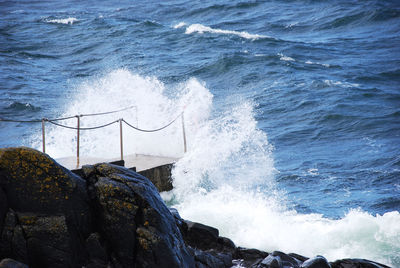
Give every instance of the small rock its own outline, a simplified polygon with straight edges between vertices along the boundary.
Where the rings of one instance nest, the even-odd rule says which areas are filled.
[[[302,263],[301,268],[331,268],[331,266],[328,262],[325,257],[321,256],[317,256],[313,258],[311,258],[309,259]]]
[[[8,258],[4,259],[0,262],[0,268],[28,268],[28,266],[15,260]]]
[[[282,252],[278,251],[273,251],[271,255],[280,259],[280,264],[284,267],[294,267],[292,268],[298,267],[300,266],[299,262],[294,258]]]
[[[258,267],[263,268],[265,267],[270,268],[280,268],[282,267],[280,262],[280,258],[276,256],[268,255],[258,266]]]
[[[268,253],[266,252],[255,249],[250,249],[241,247],[237,247],[234,254],[233,253],[233,258],[238,262],[239,262],[241,266],[246,267],[251,267],[256,266],[264,259],[268,256]]]

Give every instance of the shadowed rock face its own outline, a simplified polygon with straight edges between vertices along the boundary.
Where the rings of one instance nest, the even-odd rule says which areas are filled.
[[[181,234],[172,215],[161,199],[155,186],[146,178],[128,169],[106,164],[92,166],[83,167],[84,175],[88,182],[88,191],[94,205],[97,225],[100,232],[106,234],[105,238],[111,246],[113,253],[122,266],[131,267],[136,263],[146,267],[189,267],[194,265],[194,260],[187,250]]]
[[[1,225],[2,229],[0,244],[0,258],[7,257],[15,258],[25,263],[35,263],[45,266],[51,264],[55,267],[62,267],[66,265],[79,265],[84,263],[86,258],[84,251],[84,242],[83,238],[89,235],[91,222],[91,218],[85,181],[58,164],[46,155],[32,149],[21,147],[21,148],[0,149],[0,198],[2,202],[0,206]]]

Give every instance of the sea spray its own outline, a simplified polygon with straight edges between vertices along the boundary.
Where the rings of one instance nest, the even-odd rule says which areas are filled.
[[[125,155],[138,153],[152,155],[180,157],[183,153],[182,127],[180,114],[184,112],[187,130],[187,135],[191,135],[192,131],[200,124],[204,114],[208,117],[212,96],[202,83],[195,79],[191,79],[175,86],[175,93],[173,97],[169,97],[165,94],[166,86],[155,77],[144,77],[133,73],[125,69],[117,69],[101,77],[93,78],[78,84],[72,94],[71,101],[64,103],[65,110],[59,117],[106,112],[133,106],[133,108],[121,112],[98,116],[86,116],[80,118],[80,127],[93,127],[102,125],[122,118],[134,126],[147,130],[157,129],[177,119],[173,124],[161,131],[150,133],[140,132],[123,125],[124,151]],[[119,157],[119,124],[114,124],[104,128],[88,131],[82,130],[80,140],[80,156],[108,159]],[[76,130],[73,130],[47,124],[46,131],[46,151],[51,157],[58,158],[76,155]],[[32,146],[41,149],[41,133],[37,133],[33,139]],[[77,123],[75,118],[69,120],[59,121],[60,124],[76,127]],[[191,144],[189,139],[188,143],[189,149]]]
[[[320,254],[332,261],[344,258],[365,258],[391,265],[399,264],[400,248],[400,214],[396,211],[374,216],[359,209],[352,209],[341,219],[329,219],[320,214],[302,214],[293,209],[284,191],[280,189],[274,179],[275,170],[273,162],[272,148],[269,144],[265,133],[259,130],[253,112],[253,104],[245,102],[232,107],[220,115],[211,117],[204,121],[194,136],[191,150],[177,162],[173,171],[174,191],[162,195],[168,202],[179,210],[183,218],[204,223],[219,228],[221,235],[231,238],[237,245],[265,250],[269,252],[276,250],[299,253],[310,257]]]

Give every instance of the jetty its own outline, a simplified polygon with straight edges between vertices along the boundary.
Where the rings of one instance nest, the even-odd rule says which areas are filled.
[[[169,157],[161,156],[157,156],[141,154],[134,154],[130,155],[125,155],[123,159],[115,158],[107,159],[103,158],[89,157],[81,157],[78,164],[76,157],[67,157],[55,159],[58,163],[70,170],[81,169],[85,165],[93,165],[99,163],[113,163],[119,165],[124,166],[131,169],[134,169],[138,172],[166,165],[173,164],[180,159],[178,158]]]
[[[51,119],[45,118],[30,120],[8,119],[0,118],[0,122],[12,123],[41,124],[42,140],[42,152],[46,154],[46,124],[51,124],[57,127],[69,129],[76,131],[75,142],[76,140],[76,156],[68,156],[55,159],[61,165],[77,174],[81,175],[83,165],[93,165],[99,163],[110,163],[131,169],[149,178],[155,185],[161,191],[172,189],[171,179],[171,172],[172,166],[180,158],[163,156],[130,153],[132,154],[124,154],[124,147],[123,126],[128,127],[137,131],[147,133],[157,132],[167,128],[176,122],[180,119],[181,123],[183,142],[183,154],[187,151],[184,114],[185,108],[184,106],[181,111],[172,116],[173,119],[164,125],[154,129],[147,129],[139,128],[138,123],[138,108],[135,106],[130,106],[122,109],[97,113],[81,114]],[[115,124],[119,124],[120,156],[118,157],[105,158],[86,156],[82,156],[80,150],[80,144],[81,140],[80,135],[82,131],[89,131],[104,128]],[[88,117],[116,114],[129,109],[134,109],[136,114],[136,123],[134,124],[122,118],[116,119],[101,125],[86,127],[81,127],[81,118]],[[76,120],[76,125],[65,124],[71,120]]]

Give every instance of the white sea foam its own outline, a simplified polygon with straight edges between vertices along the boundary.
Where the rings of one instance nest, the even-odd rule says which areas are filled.
[[[76,22],[79,21],[77,18],[71,17],[67,17],[69,18],[61,19],[48,19],[45,21],[49,23],[62,24],[71,24],[71,25]]]
[[[186,32],[184,33],[188,34],[197,33],[202,34],[206,32],[218,34],[221,34],[236,35],[246,39],[250,39],[254,40],[264,38],[270,38],[269,36],[256,34],[251,34],[247,32],[243,31],[236,31],[230,30],[216,29],[200,24],[192,24],[186,28]]]
[[[304,63],[312,65],[320,65],[328,68],[331,66],[328,64],[321,63],[317,62],[313,62],[309,60],[308,60]]]
[[[285,61],[295,61],[295,59],[291,57],[283,55],[282,53],[278,53],[278,56],[280,56],[280,60]]]
[[[292,28],[292,27],[297,25],[300,23],[298,22],[293,22],[295,23],[291,23],[285,26],[285,28]]]
[[[131,124],[143,129],[155,129],[165,125],[178,116],[186,106],[185,115],[188,139],[196,125],[201,123],[203,115],[207,115],[211,102],[212,96],[202,83],[193,78],[177,86],[178,98],[170,98],[165,95],[165,85],[153,77],[142,77],[124,69],[118,69],[100,78],[90,80],[77,86],[69,103],[65,103],[65,112],[59,116],[64,116],[111,111],[134,105],[138,109],[132,109],[115,114],[81,118],[81,127],[89,127],[101,125],[123,118]],[[183,152],[183,143],[181,122],[180,117],[174,124],[162,131],[153,133],[146,133],[135,131],[124,124],[124,154],[130,154],[138,153],[179,157]],[[109,158],[116,158],[119,154],[119,125],[115,124],[102,129],[89,131],[81,131],[80,146],[80,152],[81,156]],[[51,157],[58,158],[76,155],[76,131],[48,125],[46,129],[46,151]],[[76,119],[58,122],[70,126],[76,126]],[[33,143],[36,148],[40,148],[40,132]],[[191,146],[190,140],[188,140],[189,150]]]
[[[173,26],[174,30],[175,29],[181,28],[187,25],[186,24],[185,22],[181,22]]]
[[[350,87],[359,87],[360,85],[361,84],[353,83],[345,82],[330,80],[323,80],[325,81],[323,82],[329,86],[338,86],[347,88]]]

